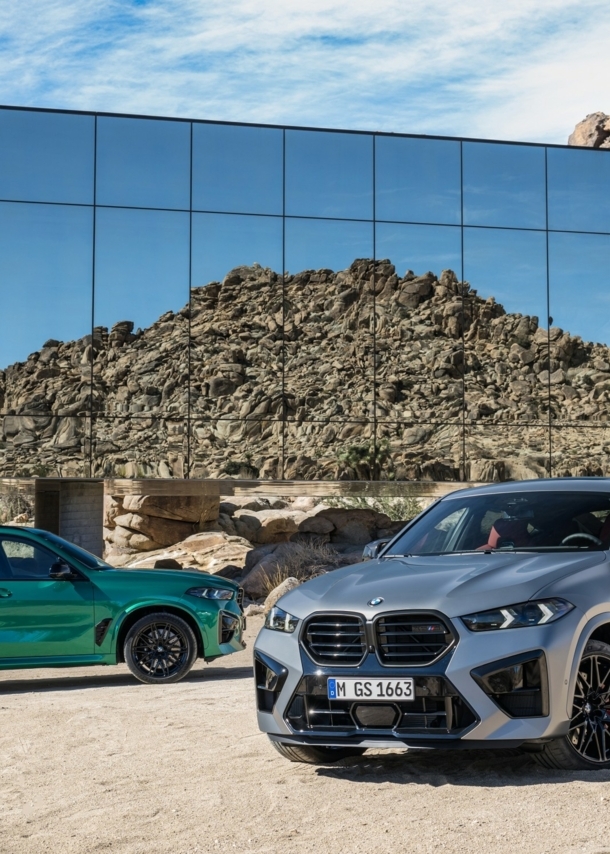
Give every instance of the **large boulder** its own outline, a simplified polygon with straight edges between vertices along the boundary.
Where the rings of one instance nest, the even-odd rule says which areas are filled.
[[[151,541],[160,545],[171,545],[188,537],[193,531],[193,523],[170,520],[162,517],[142,515],[135,513],[127,513],[114,518],[115,526],[137,532],[146,536]]]
[[[594,148],[610,148],[610,116],[602,112],[596,112],[586,116],[586,118],[576,125],[574,130],[568,139],[568,144],[574,146],[584,146]]]
[[[243,531],[253,543],[263,544],[280,542],[288,540],[292,534],[296,534],[299,530],[299,525],[306,515],[302,512],[285,509],[267,509],[259,511],[238,510],[233,517],[237,532]]]
[[[203,571],[209,573],[220,573],[228,567],[244,567],[246,556],[251,549],[250,543],[238,537],[232,537],[220,532],[201,532],[188,537],[183,541],[162,549],[156,549],[139,555],[119,553],[107,559],[114,565],[138,568],[159,568],[159,562],[171,560],[177,562],[182,569]],[[236,577],[233,570],[231,576]]]
[[[105,555],[117,560],[130,553],[156,551],[163,547],[179,543],[195,533],[214,524],[219,519],[219,498],[211,496],[162,496],[133,494],[125,496],[104,496],[104,529]]]
[[[219,497],[199,495],[191,496],[164,496],[142,495],[128,495],[123,498],[122,503],[125,510],[142,515],[200,524],[205,522],[216,521],[219,513]]]

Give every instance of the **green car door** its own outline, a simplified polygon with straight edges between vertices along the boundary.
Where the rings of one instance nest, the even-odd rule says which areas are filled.
[[[56,554],[40,545],[15,535],[0,534],[0,660],[19,659],[24,663],[29,660],[57,657],[74,659],[83,656],[91,656],[94,652],[94,624],[93,585],[85,575],[79,573],[77,577],[54,580],[49,577],[51,567],[60,560]]]

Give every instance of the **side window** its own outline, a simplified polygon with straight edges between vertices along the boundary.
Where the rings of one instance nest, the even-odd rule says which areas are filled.
[[[0,548],[2,552],[0,556],[0,566],[7,561],[10,575],[13,580],[48,580],[51,566],[58,560],[57,556],[35,544],[14,538],[1,538],[0,543]]]

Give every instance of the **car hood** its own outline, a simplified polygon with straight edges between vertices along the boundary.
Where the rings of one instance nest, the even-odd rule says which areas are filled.
[[[300,619],[315,611],[330,610],[355,611],[369,617],[390,609],[421,609],[439,611],[451,617],[527,601],[544,587],[546,595],[552,594],[552,582],[586,570],[607,560],[604,552],[569,554],[562,553],[542,554],[509,553],[478,554],[379,559],[336,570],[307,582],[281,598],[279,605]],[[384,601],[374,608],[366,603],[375,598],[380,598]]]
[[[225,578],[202,572],[191,572],[179,570],[166,570],[119,568],[108,567],[100,571],[100,579],[104,577],[114,580],[123,580],[127,583],[132,584],[136,582],[143,585],[143,589],[154,589],[154,585],[163,585],[177,583],[184,587],[195,586],[205,587],[210,586],[235,590],[239,586],[234,582]]]

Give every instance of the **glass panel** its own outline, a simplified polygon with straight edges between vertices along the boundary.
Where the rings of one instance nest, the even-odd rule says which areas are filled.
[[[196,420],[192,423],[190,452],[191,460],[190,478],[228,478],[255,480],[276,480],[282,478],[282,461],[283,427],[281,421]]]
[[[551,374],[550,379],[553,415],[563,421],[608,421],[610,411],[610,281],[610,236],[597,235],[549,233],[550,309],[554,325],[551,330]]]
[[[286,215],[364,219],[373,219],[373,135],[310,131],[286,131]]]
[[[377,455],[380,472],[379,479],[397,481],[459,481],[463,479],[463,457],[462,425],[423,424],[418,422],[397,424],[393,423],[378,423],[377,428]]]
[[[493,482],[550,477],[549,430],[548,426],[527,427],[510,425],[489,427],[478,425],[467,425],[465,434],[466,456],[465,474],[468,481],[475,482]]]
[[[610,232],[610,155],[607,151],[549,148],[547,153],[548,161],[548,186],[549,228],[557,230],[566,230],[600,232]]]
[[[178,417],[120,417],[108,418],[97,416],[93,420],[92,477],[144,478],[182,478],[186,476],[187,444],[185,419]]]
[[[291,273],[286,273],[284,285],[285,305],[284,331],[285,349],[284,383],[288,418],[300,420],[347,420],[372,417],[373,381],[373,286],[374,276],[372,224],[292,219],[286,222],[285,260]]]
[[[470,287],[466,292],[464,309],[465,357],[466,361],[465,388],[467,417],[472,421],[513,421],[532,422],[548,420],[548,336],[545,320],[547,316],[546,240],[543,232],[465,228],[464,233],[464,275]]]
[[[432,226],[377,223],[375,236],[376,244],[376,257],[390,260],[396,267],[399,272],[415,271],[416,275],[422,275],[426,272],[432,271],[439,276],[443,270],[449,270],[459,275],[461,271],[461,229],[457,227]]]
[[[375,167],[376,219],[408,222],[460,224],[461,219],[460,162],[460,143],[451,141],[378,136],[375,145]]]
[[[453,419],[461,421],[463,402],[463,379],[462,302],[458,278],[461,271],[461,235],[458,227],[376,224],[376,256],[388,260],[376,261],[376,349],[377,419],[402,422],[418,419],[429,421]]]
[[[190,123],[186,122],[125,118],[99,117],[97,128],[97,173],[96,204],[160,208],[190,209]]]
[[[367,481],[375,479],[378,469],[375,458],[374,426],[363,421],[326,423],[302,421],[297,423],[290,422],[286,424],[284,475],[286,480],[356,480]]]
[[[282,339],[283,320],[282,301],[282,219],[269,217],[193,214],[193,254],[191,304],[191,411],[207,417],[242,418],[281,417],[282,403],[283,350]]]
[[[464,142],[463,147],[463,169],[464,223],[468,225],[479,225],[545,229],[546,225],[545,174],[545,152],[543,147],[531,147],[520,145]]]
[[[0,419],[0,473],[4,477],[89,477],[90,429],[90,418],[59,417],[48,414],[33,416],[6,416]]]
[[[97,212],[96,247],[94,374],[94,409],[115,412],[171,411],[186,415],[188,390],[189,217],[186,213],[98,208]]]
[[[606,427],[592,427],[583,425],[576,427],[558,426],[554,425],[552,431],[552,473],[554,477],[580,477],[587,476],[606,477],[610,476],[610,429]]]
[[[93,209],[84,207],[9,203],[0,203],[0,292],[2,303],[0,315],[0,369],[10,368],[4,373],[0,370],[0,411],[58,411],[67,406],[77,406],[70,414],[88,409],[90,374],[86,337],[91,331],[93,228]]]
[[[283,211],[283,133],[281,129],[193,123],[193,209],[220,212],[271,214],[281,215]]]
[[[10,200],[60,202],[79,204],[92,204],[94,180],[94,120],[93,116],[0,109],[0,198]]]

